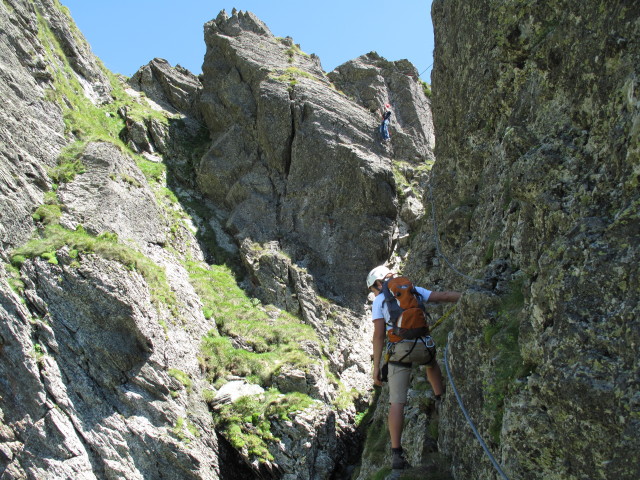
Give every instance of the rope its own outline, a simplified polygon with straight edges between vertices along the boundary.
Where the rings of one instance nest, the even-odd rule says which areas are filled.
[[[430,327],[430,330],[433,330],[447,318],[448,318],[453,311],[454,311],[457,306],[457,303],[450,307],[449,309],[446,313],[435,322],[433,326]]]
[[[423,73],[424,73],[430,68],[433,66],[433,63],[429,66],[418,75],[419,78]]]
[[[451,387],[453,390],[458,403],[474,434],[497,471],[504,480],[509,480],[489,450],[476,428],[468,413],[456,388],[450,370],[448,359],[448,344],[444,351],[444,361],[447,374]]]
[[[482,282],[484,279],[475,278],[470,276],[463,273],[454,266],[442,252],[441,250],[436,219],[435,214],[435,206],[433,198],[432,184],[433,178],[433,172],[432,177],[428,183],[429,191],[429,196],[431,204],[431,208],[432,218],[434,233],[434,239],[437,253],[454,272],[472,282]]]

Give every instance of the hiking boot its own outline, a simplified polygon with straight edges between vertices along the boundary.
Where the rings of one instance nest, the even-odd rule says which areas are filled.
[[[394,451],[392,458],[392,470],[401,470],[406,469],[411,467],[407,460],[405,458],[403,452],[399,451]]]

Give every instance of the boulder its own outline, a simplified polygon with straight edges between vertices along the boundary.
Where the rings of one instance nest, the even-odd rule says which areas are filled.
[[[197,103],[199,94],[202,87],[200,79],[182,66],[172,67],[167,60],[156,58],[141,68],[128,80],[129,85],[137,91],[142,92],[151,100],[168,112],[180,113],[195,119],[201,118]]]

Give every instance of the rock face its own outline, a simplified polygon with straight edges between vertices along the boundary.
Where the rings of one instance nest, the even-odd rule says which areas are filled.
[[[137,90],[145,93],[147,97],[157,103],[165,110],[183,113],[194,119],[199,119],[198,97],[202,86],[200,80],[189,71],[179,66],[173,67],[164,59],[156,58],[142,68],[127,82]]]
[[[32,7],[10,8],[11,2],[7,2],[0,11],[0,20],[5,37],[1,44],[3,78],[8,79],[2,83],[3,106],[0,112],[1,132],[0,153],[3,159],[0,165],[0,174],[2,178],[0,200],[0,241],[4,250],[20,244],[29,238],[32,227],[30,219],[33,206],[42,202],[43,190],[47,189],[48,178],[45,170],[54,166],[57,155],[65,143],[61,111],[53,104],[44,100],[44,92],[51,78],[43,53],[44,49],[37,37],[38,23],[36,13]]]
[[[0,94],[4,102],[0,115],[0,296],[0,478],[345,478],[353,472],[361,446],[354,418],[370,402],[370,324],[363,302],[365,273],[388,259],[421,285],[465,292],[455,311],[434,306],[434,318],[447,317],[435,331],[441,353],[448,338],[448,365],[466,406],[493,454],[511,479],[638,478],[638,307],[639,104],[637,93],[640,6],[626,2],[578,4],[550,0],[534,3],[433,1],[436,36],[433,109],[408,61],[387,62],[372,51],[325,75],[316,56],[303,54],[291,38],[277,39],[257,17],[246,12],[223,13],[205,25],[206,56],[201,77],[155,58],[121,88],[114,88],[57,0],[4,0],[0,5]],[[209,381],[202,339],[224,340],[238,356],[256,354],[250,332],[226,334],[225,317],[204,309],[207,293],[192,277],[215,262],[232,264],[249,301],[271,326],[287,311],[314,334],[295,343],[308,364],[280,364],[261,385],[232,374]],[[431,474],[436,448],[448,455],[455,479],[498,479],[458,410],[450,384],[444,403],[436,408],[426,381],[415,380],[409,396],[404,445],[411,463]],[[258,462],[246,446],[213,423],[212,412],[245,393],[258,398],[272,390],[304,396],[309,406],[270,419],[268,461]],[[389,460],[384,407],[362,422],[370,429],[357,479],[378,476]],[[392,142],[383,145],[378,141],[379,105],[393,105]],[[255,431],[263,425],[250,415],[240,419]]]
[[[15,292],[8,283],[16,281],[5,267],[14,247],[24,244],[36,228],[32,214],[54,187],[49,172],[55,167],[62,148],[74,140],[64,123],[62,107],[50,98],[56,97],[63,63],[68,62],[66,74],[81,86],[80,94],[93,103],[103,102],[112,88],[94,57],[56,1],[23,2],[8,0],[0,5],[2,76],[0,83],[3,106],[0,116],[0,204],[0,257],[5,261],[0,276],[0,477],[14,478],[218,478],[216,437],[206,404],[198,393],[204,387],[196,357],[201,336],[214,326],[203,318],[199,301],[179,263],[165,255],[157,245],[168,242],[165,217],[137,164],[110,143],[88,143],[80,159],[86,170],[75,182],[61,184],[55,195],[66,206],[59,222],[71,230],[82,224],[90,234],[115,233],[164,267],[177,300],[172,312],[158,303],[145,278],[116,261],[94,254],[80,255],[66,247],[56,252],[54,263],[37,258],[24,262],[19,278],[22,286]],[[167,372],[177,370],[194,379],[189,390]],[[188,423],[200,433],[196,437],[176,427]],[[188,326],[176,323],[174,313]]]
[[[356,59],[339,66],[327,75],[338,89],[355,99],[358,103],[372,112],[379,114],[383,105],[389,104],[393,113],[392,122],[394,133],[394,158],[412,161],[418,164],[432,158],[435,139],[430,104],[422,90],[422,86],[418,80],[418,72],[412,64],[406,60],[391,62],[384,59],[373,51]]]
[[[430,237],[430,225],[414,245],[409,263],[417,276],[439,278],[446,287],[468,288],[455,315],[455,325],[449,337],[452,371],[468,410],[510,479],[638,478],[638,466],[629,460],[640,451],[638,408],[638,288],[637,263],[640,235],[638,213],[639,132],[638,69],[640,7],[628,2],[591,2],[589,6],[561,1],[508,4],[489,0],[477,2],[437,1],[433,3],[436,44],[433,78],[433,104],[437,141],[433,185],[440,249],[465,277],[460,276],[442,262]],[[448,391],[440,432],[440,446],[453,459],[455,479],[498,479]]]
[[[370,325],[363,308],[363,278],[370,267],[385,260],[400,243],[400,220],[414,224],[423,214],[415,193],[399,191],[391,156],[404,162],[400,176],[408,178],[424,158],[431,158],[432,134],[426,100],[409,64],[395,65],[405,73],[391,75],[391,64],[377,57],[363,58],[336,77],[344,91],[361,100],[373,90],[375,97],[398,105],[397,135],[386,148],[377,141],[378,114],[335,89],[316,57],[303,54],[291,39],[276,39],[252,13],[222,14],[204,27],[208,51],[201,78],[156,58],[123,85],[103,70],[62,6],[54,0],[6,1],[0,4],[3,108],[0,114],[0,256],[4,263],[0,276],[0,478],[286,478],[319,479],[346,476],[358,459],[360,439],[355,426],[356,405],[361,411],[370,399]],[[192,271],[219,257],[245,272],[244,289],[265,303],[264,312],[288,310],[313,328],[314,336],[297,342],[311,363],[303,367],[284,364],[268,379],[266,387],[310,397],[311,406],[271,420],[270,462],[258,463],[246,449],[232,444],[213,423],[212,410],[244,392],[258,397],[267,389],[229,374],[226,389],[208,382],[201,350],[204,336],[220,337],[215,313],[204,318],[204,295],[193,283]],[[375,81],[361,90],[348,85],[371,67],[379,71]],[[234,350],[252,352],[250,333],[230,338]]]
[[[197,182],[200,190],[229,211],[227,226],[240,242],[247,237],[258,243],[277,241],[281,250],[314,276],[321,294],[347,305],[357,306],[362,300],[362,280],[370,268],[388,257],[392,249],[398,208],[389,154],[379,143],[377,133],[378,117],[332,88],[317,59],[304,53],[289,39],[277,39],[253,14],[241,12],[231,17],[223,14],[205,26],[207,49],[203,70],[202,112],[212,137],[212,145],[197,167]],[[427,138],[418,147],[398,144],[404,158],[416,161],[429,150]],[[379,90],[379,100],[389,95],[386,86],[371,86]]]

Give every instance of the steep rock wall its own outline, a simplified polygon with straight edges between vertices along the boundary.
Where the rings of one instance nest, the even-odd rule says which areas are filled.
[[[58,168],[62,150],[86,132],[73,131],[62,116],[84,107],[73,103],[78,97],[97,109],[104,101],[111,101],[111,83],[59,2],[46,0],[35,2],[6,0],[0,4],[1,95],[4,101],[0,114],[0,232],[0,256],[5,262],[0,270],[0,475],[4,478],[218,478],[217,441],[208,409],[201,395],[203,385],[196,356],[201,336],[214,327],[202,315],[200,304],[179,262],[163,253],[160,244],[168,243],[166,217],[135,161],[111,143],[89,142],[78,154],[83,173],[76,182],[56,182],[51,172]],[[75,235],[84,242],[104,233],[121,237],[130,247],[113,245],[112,254],[79,253],[75,248],[49,246],[49,259],[24,259],[18,275],[7,265],[13,253],[52,220],[58,210],[61,235]],[[171,311],[160,303],[147,278],[125,266],[116,251],[132,253],[135,247],[158,263],[170,282],[177,301]],[[187,422],[206,434],[195,438],[187,449],[184,434],[175,426]],[[188,389],[168,373],[171,368],[195,379],[192,388]],[[62,91],[64,85],[74,84],[75,90]],[[203,255],[195,249],[190,253],[196,258]]]
[[[301,52],[291,39],[276,39],[264,24],[250,13],[241,12],[230,17],[224,13],[204,27],[207,52],[203,66],[203,86],[201,108],[212,138],[212,144],[197,168],[197,186],[213,200],[229,210],[226,226],[241,241],[246,238],[258,243],[277,241],[284,252],[311,272],[322,294],[352,307],[360,305],[362,297],[362,279],[371,267],[388,258],[393,248],[398,207],[389,151],[380,144],[377,132],[379,117],[332,87],[317,58]],[[415,161],[430,152],[428,140],[423,132],[422,138],[403,146],[400,135],[394,158]],[[411,92],[396,96],[410,104]],[[388,94],[387,87],[378,87],[381,99]],[[425,95],[415,86],[414,95]]]
[[[11,478],[228,478],[268,476],[291,478],[328,478],[347,473],[357,460],[358,445],[353,416],[369,401],[369,325],[362,309],[362,278],[371,265],[384,260],[397,244],[399,216],[414,222],[420,213],[398,201],[391,154],[413,164],[430,155],[428,131],[417,142],[402,134],[387,149],[376,142],[377,116],[334,89],[314,58],[301,53],[290,39],[276,40],[252,14],[222,15],[206,27],[209,49],[202,79],[156,58],[124,86],[102,69],[61,5],[51,0],[7,1],[0,3],[3,60],[0,90],[7,102],[0,118],[2,199],[0,293],[0,476]],[[298,343],[312,363],[301,370],[285,364],[267,379],[265,387],[310,395],[312,406],[272,420],[271,462],[259,462],[247,448],[232,444],[214,428],[211,411],[228,400],[219,385],[209,383],[201,348],[206,334],[219,338],[225,320],[203,313],[204,294],[193,285],[193,269],[206,270],[216,248],[241,260],[249,273],[244,286],[264,301],[300,315],[319,335]],[[250,332],[232,335],[228,342],[234,351],[255,353]],[[264,390],[231,373],[221,380],[254,392]],[[284,312],[251,299],[272,325]],[[388,87],[384,93],[409,106],[410,99]],[[273,56],[253,51],[255,40]],[[205,119],[212,141],[203,131],[200,119]],[[422,117],[412,130],[430,125]],[[401,173],[410,177],[412,167],[404,166]],[[410,95],[423,94],[413,83]]]
[[[436,42],[433,82],[437,157],[432,180],[439,245],[433,242],[433,226],[424,224],[408,263],[415,275],[445,286],[465,289],[448,338],[452,371],[470,414],[510,479],[637,478],[638,424],[638,250],[640,235],[638,213],[639,132],[638,69],[640,11],[637,3],[624,1],[579,3],[562,1],[524,2],[434,1],[433,6]],[[499,478],[471,433],[449,390],[440,428],[440,447],[452,457],[455,479]],[[463,277],[444,264],[442,254],[457,268]]]

